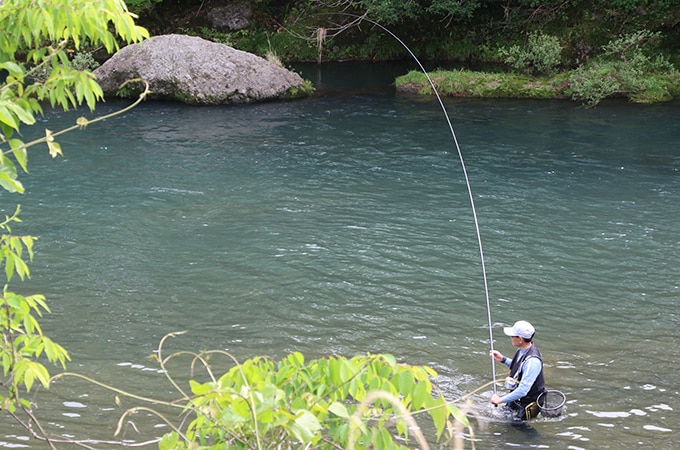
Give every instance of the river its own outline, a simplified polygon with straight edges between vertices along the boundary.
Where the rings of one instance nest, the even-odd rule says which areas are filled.
[[[440,375],[439,386],[453,400],[491,381],[485,293],[473,218],[459,158],[442,112],[434,99],[397,95],[390,83],[401,70],[390,66],[333,64],[298,68],[320,91],[312,99],[241,106],[191,107],[173,103],[147,102],[130,112],[60,138],[66,156],[52,160],[44,149],[32,150],[23,197],[2,193],[4,214],[21,202],[23,223],[12,231],[39,235],[31,280],[11,285],[17,292],[45,294],[53,312],[40,320],[46,333],[71,351],[69,369],[140,395],[168,396],[172,390],[150,357],[166,332],[188,331],[166,343],[167,351],[221,349],[241,360],[260,354],[278,358],[299,350],[310,358],[329,354],[392,353],[402,362],[431,365]],[[471,396],[475,448],[619,449],[676,447],[679,418],[677,373],[680,284],[680,104],[643,106],[610,100],[591,110],[563,101],[446,99],[445,103],[461,147],[476,204],[488,278],[495,348],[511,357],[513,349],[501,328],[523,318],[535,324],[548,386],[567,394],[567,411],[557,419],[538,418],[527,428],[512,427],[488,403],[490,387]],[[80,438],[110,439],[121,412],[140,403],[125,398],[119,408],[112,393],[72,378],[36,395],[37,413],[51,431]],[[0,425],[0,448],[43,448],[4,416]],[[29,134],[46,127],[55,131],[73,123],[80,113],[49,113]],[[125,438],[138,441],[165,429],[136,433],[128,426]],[[115,100],[98,107],[98,115],[124,106]]]

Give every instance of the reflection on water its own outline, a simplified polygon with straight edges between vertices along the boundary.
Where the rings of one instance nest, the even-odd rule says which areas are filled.
[[[451,401],[487,384],[491,379],[486,309],[474,228],[459,163],[442,113],[432,101],[394,95],[389,88],[340,96],[331,91],[309,100],[238,107],[198,108],[162,103],[146,103],[132,112],[62,139],[66,157],[52,162],[44,153],[33,153],[22,204],[25,232],[40,236],[31,280],[21,290],[46,293],[54,313],[43,319],[45,331],[69,349],[73,358],[70,369],[148,397],[172,398],[172,389],[149,357],[165,333],[187,329],[188,333],[167,343],[168,350],[225,349],[240,359],[262,354],[278,358],[296,349],[311,357],[333,353],[390,352],[409,363],[430,365],[440,373],[439,386]],[[613,103],[585,111],[570,103],[455,100],[447,103],[469,170],[483,237],[495,327],[495,347],[507,354],[513,350],[499,327],[523,318],[534,323],[545,360],[547,385],[568,395],[567,413],[558,419],[539,419],[526,428],[511,427],[488,402],[490,387],[473,394],[469,407],[480,419],[475,424],[476,448],[586,448],[673,447],[678,424],[676,375],[679,279],[680,110],[677,105],[644,106]],[[110,439],[123,409],[139,403],[125,399],[119,407],[113,394],[69,377],[38,396],[38,413],[52,429],[65,434]],[[2,419],[0,446],[34,446],[24,431]],[[142,414],[133,420],[141,435],[126,427],[126,438],[137,441],[166,431]],[[75,114],[54,114],[43,124],[55,130],[74,121]]]

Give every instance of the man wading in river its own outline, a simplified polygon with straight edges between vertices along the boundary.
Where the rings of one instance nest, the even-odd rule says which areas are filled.
[[[527,321],[518,321],[511,327],[504,327],[504,333],[511,337],[512,346],[519,347],[512,359],[505,357],[499,351],[493,350],[492,355],[495,360],[501,362],[510,367],[510,374],[506,379],[505,386],[511,391],[502,397],[495,393],[491,398],[491,403],[496,404],[505,403],[511,409],[518,420],[526,420],[535,417],[539,411],[536,401],[538,397],[545,389],[542,358],[540,351],[533,342],[535,331],[534,327]]]

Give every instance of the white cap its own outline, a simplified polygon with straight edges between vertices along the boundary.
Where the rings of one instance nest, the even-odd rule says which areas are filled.
[[[511,327],[504,327],[504,333],[509,336],[517,336],[521,337],[525,339],[531,339],[535,332],[534,328],[529,322],[525,321],[518,321]]]

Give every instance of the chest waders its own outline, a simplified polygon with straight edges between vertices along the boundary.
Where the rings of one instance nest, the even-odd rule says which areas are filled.
[[[537,416],[539,412],[539,408],[536,402],[539,395],[545,391],[545,382],[542,367],[540,372],[526,396],[523,397],[507,405],[515,412],[517,420],[526,420],[531,419]],[[523,375],[522,366],[527,359],[533,357],[538,359],[542,362],[542,355],[536,345],[532,344],[530,348],[520,357],[520,351],[516,351],[510,366],[510,378],[517,380],[517,386],[520,383]]]

